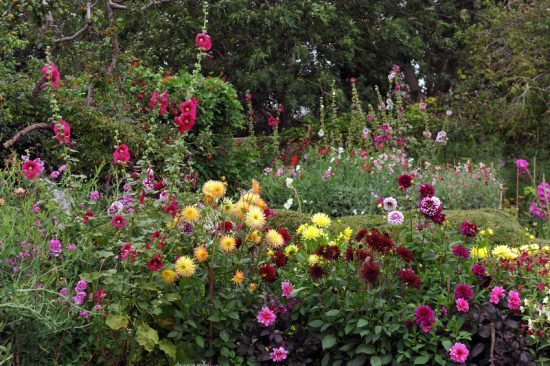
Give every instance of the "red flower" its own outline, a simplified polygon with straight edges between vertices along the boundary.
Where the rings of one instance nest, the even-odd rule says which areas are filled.
[[[163,115],[166,113],[168,106],[168,91],[164,91],[161,95],[161,104],[159,112],[162,116]]]
[[[56,66],[52,63],[53,64],[43,66],[42,69],[43,74],[43,78],[47,81],[51,81],[53,90],[54,89],[59,89],[60,74]]]
[[[70,143],[71,131],[71,129],[70,124],[63,120],[62,120],[57,123],[53,123],[54,126],[53,129],[56,136],[56,140],[61,143],[68,144]]]
[[[365,237],[365,242],[372,248],[380,253],[385,254],[389,252],[394,246],[393,240],[386,234],[381,234],[378,230],[374,230]]]
[[[155,90],[152,94],[149,104],[149,107],[150,109],[154,109],[157,103],[158,99],[158,92],[156,91]]]
[[[171,217],[176,217],[177,214],[179,209],[179,206],[176,200],[173,197],[170,199],[170,203],[162,207],[162,209],[165,213],[169,213],[173,216]]]
[[[397,179],[399,187],[399,188],[404,190],[410,188],[412,185],[413,180],[411,176],[407,174],[401,174]]]
[[[130,154],[128,146],[124,144],[120,144],[116,149],[113,154],[113,158],[114,162],[115,165],[128,163],[130,160]]]
[[[161,259],[161,255],[162,254],[158,253],[150,259],[150,260],[147,264],[147,268],[151,271],[156,271],[160,270],[163,266],[163,263]]]
[[[354,257],[354,249],[352,247],[348,247],[345,251],[344,256],[346,261],[353,261]]]
[[[201,34],[197,34],[195,41],[197,47],[204,50],[205,51],[209,51],[212,47],[212,43],[211,38],[208,34],[204,33],[199,33]]]
[[[190,131],[193,127],[196,121],[196,116],[191,114],[181,114],[181,115],[175,118],[174,120],[178,128],[180,134],[184,134],[186,131]]]
[[[282,228],[278,230],[277,230],[279,234],[283,237],[285,244],[289,242],[291,240],[291,236],[287,230],[285,229],[287,228]]]
[[[429,197],[433,197],[435,193],[434,187],[429,184],[422,184],[419,189],[419,191],[421,198]]]
[[[368,231],[364,229],[361,229],[357,234],[355,238],[356,241],[362,241],[368,233]]]
[[[291,163],[290,161],[290,166],[296,166],[298,161],[298,156],[296,155],[295,154],[292,158]]]
[[[218,230],[222,232],[222,233],[226,233],[233,230],[234,226],[234,224],[230,221],[222,221],[218,224],[217,229]]]
[[[119,256],[119,260],[123,260],[129,257],[132,251],[132,247],[130,243],[126,242],[121,249]]]
[[[100,288],[95,294],[95,299],[97,303],[99,303],[108,298],[108,294],[106,293],[104,289]]]
[[[90,210],[86,210],[83,216],[83,221],[87,226],[89,223],[89,218],[95,217],[95,215],[94,211]]]
[[[465,284],[460,284],[455,287],[454,291],[454,295],[456,299],[461,298],[468,300],[472,299],[474,296],[473,290],[472,289],[469,285]]]
[[[272,259],[278,268],[282,267],[286,265],[288,260],[288,257],[284,255],[284,253],[280,250],[276,250],[272,258]]]
[[[403,262],[407,263],[411,262],[413,258],[413,252],[404,247],[398,247],[396,250],[396,252],[399,256]]]
[[[179,108],[181,113],[183,114],[187,114],[196,115],[197,105],[196,99],[192,98],[191,100],[188,100],[180,104]]]
[[[274,116],[270,116],[268,119],[268,124],[270,127],[274,127],[278,125],[278,120]]]
[[[367,285],[375,283],[379,280],[380,276],[380,269],[377,263],[373,262],[367,262],[362,265],[359,276],[364,280]]]
[[[420,277],[417,276],[411,268],[407,268],[402,270],[398,270],[396,273],[397,276],[400,277],[402,282],[406,285],[411,288],[417,289],[421,287],[421,282]]]
[[[340,254],[339,248],[336,246],[320,245],[317,250],[316,253],[317,255],[321,256],[325,259],[329,260],[333,260],[338,259],[338,258]]]
[[[313,280],[318,280],[322,278],[326,273],[326,272],[323,267],[322,268],[319,264],[315,264],[309,268],[309,272],[310,276]]]
[[[126,222],[125,218],[123,216],[119,215],[115,215],[112,220],[112,226],[116,228],[117,229],[121,229],[125,226]]]
[[[24,162],[22,166],[23,173],[27,179],[31,180],[33,179],[41,173],[41,169],[39,165],[34,161],[29,160],[29,161]]]
[[[271,282],[275,281],[277,272],[276,268],[275,268],[268,264],[264,264],[259,270],[259,274],[261,278],[265,281]]]

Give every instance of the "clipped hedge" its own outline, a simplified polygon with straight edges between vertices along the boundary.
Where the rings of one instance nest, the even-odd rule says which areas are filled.
[[[474,210],[446,210],[447,222],[458,231],[461,223],[465,220],[475,223],[481,228],[492,228],[494,232],[494,240],[498,243],[513,245],[522,244],[526,241],[525,233],[522,227],[512,214],[504,210],[490,209],[478,209]],[[366,228],[388,228],[385,215],[382,214],[378,215],[366,215],[346,216],[334,219],[331,228],[334,232],[338,232],[349,226],[355,231]],[[276,217],[271,219],[272,226],[276,228],[286,227],[288,229],[294,231],[302,224],[310,221],[311,215],[294,211],[278,210]]]

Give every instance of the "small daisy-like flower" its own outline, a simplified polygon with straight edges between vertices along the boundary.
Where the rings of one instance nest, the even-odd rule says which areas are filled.
[[[245,222],[250,228],[255,229],[259,229],[263,228],[266,223],[266,221],[264,213],[262,209],[256,206],[251,206],[245,216]]]
[[[327,215],[323,213],[317,213],[312,216],[311,221],[318,227],[322,228],[327,227],[331,225],[331,220],[328,215]]]
[[[269,245],[273,248],[278,248],[284,245],[284,239],[282,235],[277,231],[273,229],[271,229],[266,233],[265,238]]]
[[[177,274],[175,271],[168,269],[166,269],[161,272],[161,277],[163,281],[167,284],[173,284],[177,278]]]
[[[204,194],[211,197],[215,199],[219,199],[225,195],[226,188],[224,183],[220,181],[209,180],[203,185],[202,190],[203,194]]]
[[[208,258],[208,252],[204,245],[203,245],[194,249],[194,256],[197,260],[199,262],[203,262],[207,260]]]
[[[182,277],[189,277],[193,275],[195,273],[196,269],[196,265],[192,258],[191,258],[187,256],[183,256],[179,258],[178,259],[175,264],[175,269],[178,275]]]
[[[233,282],[237,285],[238,285],[242,284],[245,278],[243,271],[237,270],[234,275],[232,279]]]
[[[200,214],[198,209],[194,206],[186,206],[181,212],[180,214],[183,219],[188,222],[194,222],[200,219]]]
[[[232,251],[236,248],[236,241],[234,237],[227,235],[222,237],[220,241],[220,245],[221,249],[227,253],[231,252]]]

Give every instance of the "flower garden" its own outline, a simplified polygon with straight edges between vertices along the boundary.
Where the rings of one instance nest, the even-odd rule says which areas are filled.
[[[407,72],[395,63],[384,76],[387,85],[365,99],[355,77],[346,79],[347,95],[332,83],[297,128],[283,124],[289,115],[284,104],[275,99],[267,116],[253,94],[205,71],[217,48],[216,33],[209,33],[209,4],[200,4],[201,26],[192,40],[195,65],[175,72],[146,64],[112,45],[114,68],[92,88],[108,90],[86,108],[80,107],[92,94],[80,76],[64,74],[58,49],[46,47],[43,56],[32,59],[30,73],[36,80],[34,114],[44,116],[42,142],[27,141],[35,126],[3,138],[5,152],[0,171],[0,365],[495,365],[543,365],[550,362],[550,286],[550,236],[549,215],[550,189],[542,162],[520,155],[509,165],[480,161],[465,154],[460,159],[444,159],[453,145],[454,113],[429,98],[414,102],[406,84]],[[130,5],[109,1],[106,9],[113,26],[115,14]],[[20,51],[27,45],[15,35],[1,47]],[[0,88],[2,118],[8,118],[8,109],[2,98],[8,86]],[[1,70],[4,78],[17,69],[6,61]],[[83,12],[91,15],[91,2],[83,2]],[[94,27],[87,16],[83,33]],[[164,1],[152,1],[147,7],[162,7]],[[347,96],[347,107],[340,106],[339,97]]]

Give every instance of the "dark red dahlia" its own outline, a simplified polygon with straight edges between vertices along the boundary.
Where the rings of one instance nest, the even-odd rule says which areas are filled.
[[[348,247],[345,251],[344,256],[346,261],[353,261],[354,257],[354,249],[352,247]]]
[[[468,237],[474,237],[477,235],[478,229],[477,225],[466,220],[462,223],[460,230],[462,234]]]
[[[386,234],[383,234],[376,230],[373,230],[366,236],[365,241],[371,248],[383,254],[388,253],[394,246],[393,240]]]
[[[156,271],[160,270],[163,266],[163,263],[161,259],[161,255],[162,254],[158,253],[150,259],[150,260],[147,264],[147,268],[151,271]]]
[[[413,258],[413,252],[404,247],[398,247],[396,250],[396,252],[399,256],[403,262],[407,263],[411,262]]]
[[[366,262],[362,265],[359,276],[365,281],[365,284],[372,284],[377,283],[380,277],[380,269],[377,263],[373,262]]]
[[[318,264],[314,264],[313,266],[310,266],[309,271],[310,277],[314,280],[318,280],[322,278],[326,273],[326,272],[323,267]]]
[[[483,278],[487,275],[486,268],[482,265],[478,264],[474,264],[472,267],[472,273],[473,273],[475,277],[482,278]]]
[[[405,268],[407,269],[399,270],[396,273],[396,274],[406,286],[411,287],[409,288],[419,289],[421,285],[421,280],[419,276],[417,276],[411,268]]]
[[[275,281],[277,272],[276,268],[268,264],[264,264],[261,268],[260,266],[259,272],[258,272],[260,276],[264,281],[271,282]]]
[[[431,217],[432,222],[438,225],[440,225],[444,223],[446,219],[446,215],[440,212],[433,217]]]
[[[236,247],[237,249],[241,247],[240,246],[242,245],[242,239],[239,237],[238,237],[235,239],[236,243]]]
[[[84,224],[88,225],[89,223],[89,219],[95,217],[95,215],[94,211],[90,210],[86,210],[83,216],[83,220]]]
[[[355,238],[355,240],[359,242],[363,240],[368,233],[369,232],[365,229],[361,229],[357,234]]]
[[[162,207],[162,209],[165,213],[169,213],[173,216],[171,217],[176,217],[177,214],[179,210],[179,206],[177,202],[174,198],[171,198],[170,203]]]
[[[474,297],[474,294],[472,289],[469,285],[465,284],[460,284],[455,287],[454,292],[455,299],[462,298],[466,300],[469,300]]]
[[[412,176],[411,176],[407,174],[401,174],[397,179],[400,190],[401,189],[405,190],[411,187],[412,185],[413,180]]]
[[[432,185],[428,184],[422,184],[421,186],[420,184],[419,190],[420,196],[421,198],[430,197],[434,196],[435,192],[435,191]]]
[[[365,260],[374,258],[373,254],[369,251],[365,249],[361,249],[357,250],[357,258],[359,263],[362,264]]]
[[[231,221],[221,221],[218,225],[217,230],[221,231],[222,233],[226,233],[233,230],[234,225],[233,224]]]
[[[285,244],[291,241],[291,236],[287,229],[285,228],[280,228],[282,229],[277,230],[279,234],[283,237]]]
[[[284,255],[284,253],[280,250],[276,250],[273,255],[272,258],[272,259],[278,268],[282,267],[286,265],[288,260],[288,257]]]
[[[320,245],[317,250],[316,253],[317,255],[322,257],[325,259],[329,260],[333,260],[338,259],[338,258],[340,254],[339,248],[336,246],[322,245]]]
[[[460,245],[456,245],[452,248],[452,252],[454,256],[465,259],[469,258],[469,250],[465,247]]]

